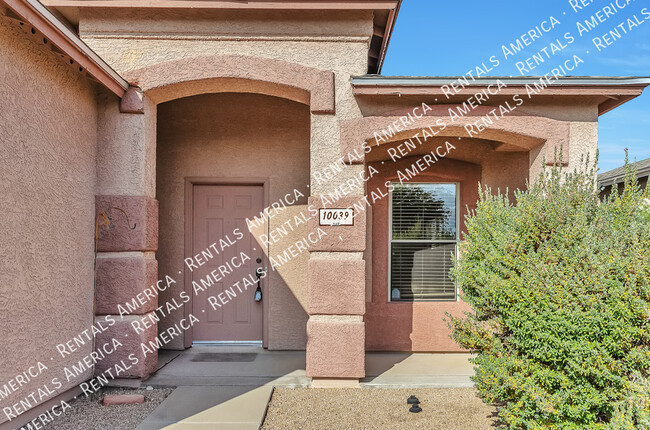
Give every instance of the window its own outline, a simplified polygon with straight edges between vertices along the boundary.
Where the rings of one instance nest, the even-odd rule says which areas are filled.
[[[390,204],[390,276],[389,280],[391,301],[421,301],[456,300],[456,288],[449,276],[456,250],[458,213],[457,206],[457,184],[449,183],[440,183],[398,184],[393,183]]]

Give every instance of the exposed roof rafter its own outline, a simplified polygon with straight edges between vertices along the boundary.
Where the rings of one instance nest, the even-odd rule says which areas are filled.
[[[91,76],[121,98],[129,88],[129,84],[75,34],[50,11],[36,0],[0,0],[16,15],[41,33],[59,50],[71,58]]]

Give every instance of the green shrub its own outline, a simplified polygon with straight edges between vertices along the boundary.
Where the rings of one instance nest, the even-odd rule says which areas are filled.
[[[460,246],[460,257],[453,272],[464,299],[474,310],[461,319],[448,316],[454,339],[462,346],[476,353],[474,382],[483,401],[498,406],[500,420],[510,429],[650,429],[650,299],[650,201],[647,194],[640,191],[633,172],[628,168],[625,189],[599,202],[594,168],[568,174],[554,168],[545,172],[525,191],[515,193],[513,205],[504,195],[493,195],[489,189],[482,190],[478,207],[467,219],[467,232]]]

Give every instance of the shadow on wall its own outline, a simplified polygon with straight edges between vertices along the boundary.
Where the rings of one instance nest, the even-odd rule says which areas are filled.
[[[157,197],[160,206],[158,262],[160,277],[184,270],[184,197],[185,177],[238,178],[267,178],[268,203],[281,200],[296,188],[304,195],[271,219],[269,228],[273,229],[290,219],[303,208],[307,201],[310,167],[310,112],[307,106],[281,98],[255,94],[220,93],[191,96],[158,105],[157,180]],[[304,349],[306,344],[307,261],[310,255],[306,251],[270,275],[265,296],[265,328],[268,332],[266,345],[271,349],[291,350]],[[266,252],[275,255],[304,235],[307,226],[298,226],[295,230],[266,246]],[[175,287],[160,294],[160,304],[178,295],[183,288],[183,282],[178,282]],[[159,332],[183,318],[182,311],[177,311],[159,323]],[[165,347],[171,349],[183,349],[183,339],[177,338]]]

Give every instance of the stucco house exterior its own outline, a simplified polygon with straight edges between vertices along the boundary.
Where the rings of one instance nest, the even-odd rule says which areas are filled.
[[[69,0],[1,0],[0,19],[1,110],[0,117],[0,296],[3,354],[0,382],[1,421],[73,395],[78,385],[92,377],[145,378],[156,369],[157,349],[184,349],[201,342],[257,343],[271,350],[306,350],[307,374],[317,384],[355,385],[364,375],[365,351],[458,352],[442,319],[447,311],[456,315],[468,309],[447,275],[457,243],[462,237],[464,216],[476,205],[479,183],[500,190],[522,188],[553,160],[575,169],[584,155],[596,156],[599,116],[641,94],[648,82],[636,78],[389,77],[379,76],[399,7],[398,0],[175,1]]]

